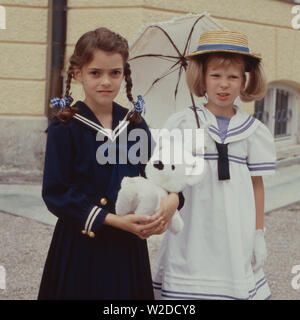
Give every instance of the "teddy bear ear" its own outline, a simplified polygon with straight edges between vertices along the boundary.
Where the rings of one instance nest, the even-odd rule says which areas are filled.
[[[191,186],[197,184],[201,182],[201,181],[204,177],[205,169],[205,163],[204,158],[196,157],[195,156],[195,160],[192,166],[188,168],[187,167],[186,174],[188,175],[187,184]]]
[[[170,149],[166,147],[168,147],[168,144],[164,138],[160,137],[158,139],[152,154],[150,161],[152,162],[158,160],[159,160],[163,157],[163,153],[165,156],[168,151]]]
[[[206,140],[205,138],[206,132],[206,128],[210,125],[205,123],[205,124],[201,126],[201,128],[192,130],[191,134],[185,136],[184,145],[185,150],[192,153],[193,156],[202,155],[204,154],[206,148],[205,147]]]
[[[163,150],[164,148],[170,144],[170,141],[167,136],[159,136],[157,140],[156,145],[154,151],[158,152],[159,151]]]

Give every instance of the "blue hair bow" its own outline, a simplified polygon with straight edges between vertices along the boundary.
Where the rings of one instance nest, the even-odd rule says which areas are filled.
[[[53,98],[50,99],[50,106],[51,108],[55,108],[59,107],[61,112],[67,105],[69,105],[73,102],[73,98],[70,96],[65,96],[61,98],[61,99],[57,97]]]
[[[134,104],[134,106],[135,112],[140,113],[142,113],[144,110],[144,115],[145,113],[145,106],[144,108],[145,102],[142,96],[140,95],[137,96],[137,101],[132,103]]]

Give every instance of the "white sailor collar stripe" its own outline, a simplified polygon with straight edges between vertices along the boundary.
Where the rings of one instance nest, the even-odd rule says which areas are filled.
[[[128,125],[129,124],[129,120],[122,120],[117,127],[113,130],[111,130],[104,128],[91,120],[79,114],[75,114],[73,117],[85,125],[90,127],[98,132],[100,132],[104,135],[108,137],[111,141],[114,141],[120,134]]]
[[[259,124],[259,121],[252,116],[243,111],[239,107],[235,106],[236,113],[231,119],[229,125],[224,142],[224,144],[241,140],[246,138],[252,134],[255,131]],[[207,109],[203,106],[199,106],[201,107],[196,107],[199,117],[202,123],[208,122],[212,123],[208,129],[208,132],[212,138],[218,143],[222,143],[220,131],[218,127],[217,121],[215,115],[213,114]],[[193,107],[190,107],[192,112]]]

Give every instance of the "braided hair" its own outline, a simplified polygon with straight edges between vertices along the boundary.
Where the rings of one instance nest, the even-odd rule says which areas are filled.
[[[130,66],[128,62],[125,65],[124,72],[124,76],[126,84],[126,92],[128,100],[132,103],[134,103],[134,100],[132,96],[131,91],[133,85],[132,83]],[[130,119],[131,122],[137,123],[141,122],[141,116],[139,113],[135,112],[134,112]]]
[[[86,64],[92,61],[94,52],[96,50],[102,50],[108,52],[113,52],[118,53],[122,56],[124,64],[124,78],[126,85],[126,92],[128,100],[133,104],[133,99],[131,91],[133,85],[132,83],[130,66],[128,62],[129,54],[129,48],[127,40],[120,35],[106,28],[102,27],[83,34],[78,41],[75,46],[74,52],[70,58],[67,73],[65,96],[70,96],[71,81],[74,76],[74,72],[76,69],[80,69]],[[75,107],[68,105],[64,110],[59,112],[58,117],[62,122],[67,122],[72,119],[73,116],[77,110]],[[141,122],[141,115],[135,111],[130,119],[131,122]]]
[[[65,108],[57,113],[57,116],[61,122],[66,123],[70,121],[77,110],[78,112],[78,108],[75,107],[70,105],[71,103],[69,105],[67,104]],[[70,94],[71,82],[73,77],[73,73],[72,66],[70,65],[67,71],[66,87],[65,92],[65,96],[70,96]]]

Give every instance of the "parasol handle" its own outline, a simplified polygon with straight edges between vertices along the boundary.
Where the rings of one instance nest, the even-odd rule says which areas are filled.
[[[200,127],[199,119],[196,109],[196,107],[193,95],[190,91],[190,94],[193,106],[193,111],[194,111],[197,124],[198,130]]]

